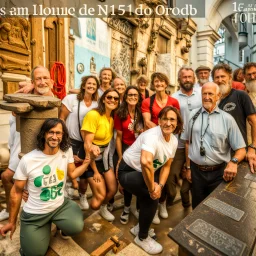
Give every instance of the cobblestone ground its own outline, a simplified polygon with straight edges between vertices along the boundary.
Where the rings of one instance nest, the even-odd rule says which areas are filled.
[[[47,253],[47,256],[67,256],[89,255],[87,252],[91,253],[95,248],[95,244],[90,242],[91,241],[97,240],[99,245],[104,243],[115,232],[119,234],[120,236],[119,240],[122,241],[122,246],[124,247],[130,244],[130,247],[121,255],[142,256],[143,254],[139,249],[131,244],[134,238],[132,234],[129,232],[132,227],[137,224],[137,220],[133,214],[130,214],[130,219],[128,224],[126,225],[121,224],[119,219],[122,212],[122,197],[120,194],[116,196],[115,204],[116,208],[113,212],[115,219],[112,224],[102,219],[97,213],[91,209],[84,211],[85,227],[83,234],[77,236],[69,240],[64,240],[59,237],[59,235],[54,234],[56,230],[53,225],[51,244]],[[190,208],[186,209],[182,207],[181,203],[178,199],[175,204],[168,209],[169,217],[168,219],[161,219],[161,223],[158,225],[152,225],[157,236],[157,241],[163,245],[164,249],[160,255],[167,256],[173,256],[178,255],[178,245],[173,242],[167,235],[191,210]],[[19,255],[19,250],[20,246],[19,241],[19,224],[11,242],[9,235],[5,238],[0,238],[0,256],[6,255],[17,256]],[[1,181],[0,182],[0,210],[6,208],[5,197]],[[92,228],[91,227],[96,224],[102,227],[98,230],[91,232]],[[100,229],[104,230],[105,227],[108,232],[101,233]],[[0,226],[4,225],[7,221],[0,222]],[[110,252],[106,255],[117,255],[112,252]],[[90,198],[92,192],[88,191],[88,197]],[[135,208],[134,204],[135,200],[133,200],[132,208]],[[78,200],[75,201],[79,204]]]

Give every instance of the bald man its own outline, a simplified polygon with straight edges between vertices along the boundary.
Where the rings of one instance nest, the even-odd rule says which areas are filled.
[[[187,154],[187,166],[190,166],[191,170],[187,169],[187,179],[191,181],[192,179],[192,207],[194,208],[204,200],[223,180],[230,181],[236,176],[238,163],[243,160],[246,154],[246,145],[240,130],[233,117],[218,107],[217,103],[220,98],[220,90],[217,84],[209,82],[202,86],[202,107],[192,111],[189,120],[188,125],[181,137],[186,140]],[[234,156],[231,159],[231,149],[235,152]]]
[[[10,192],[13,185],[13,177],[20,160],[19,159],[18,155],[20,152],[20,133],[16,131],[16,117],[11,115],[10,120],[10,131],[9,142],[8,142],[10,150],[10,158],[8,167],[1,175],[1,177],[6,197],[7,209],[3,209],[0,213],[0,222],[9,218],[9,204]],[[31,83],[33,86],[32,94],[44,96],[54,96],[51,90],[53,85],[48,69],[42,66],[36,66],[31,73]]]

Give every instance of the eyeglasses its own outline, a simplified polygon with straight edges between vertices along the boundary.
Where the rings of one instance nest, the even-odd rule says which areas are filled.
[[[178,120],[174,118],[167,118],[165,117],[161,119],[164,123],[168,123],[169,120],[171,123],[172,123]]]
[[[59,132],[58,130],[58,132],[50,131],[46,133],[52,137],[53,137],[55,133],[57,137],[59,137],[63,136],[64,133],[63,132]]]
[[[119,97],[116,97],[109,95],[104,98],[107,98],[109,100],[115,99],[113,100],[118,101],[119,101]]]
[[[132,97],[138,98],[138,94],[127,94],[127,96],[131,98]]]

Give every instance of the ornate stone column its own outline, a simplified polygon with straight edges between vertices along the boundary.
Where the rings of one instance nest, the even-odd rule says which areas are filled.
[[[197,53],[198,57],[197,58],[197,62],[198,66],[201,65],[205,65],[211,68],[213,67],[213,56],[214,46],[215,42],[219,40],[221,38],[220,37],[216,31],[212,30],[207,30],[203,31],[198,31],[197,34]]]

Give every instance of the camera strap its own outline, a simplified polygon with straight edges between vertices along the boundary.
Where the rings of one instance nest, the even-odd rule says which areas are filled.
[[[202,120],[201,129],[201,133],[200,142],[202,147],[203,145],[203,139],[207,130],[209,126],[209,122],[208,120],[207,127],[206,126],[205,130],[203,134],[203,122],[204,120],[203,115],[203,111],[202,113]]]
[[[192,123],[191,130],[190,139],[190,143],[192,143],[192,139],[193,129],[194,124],[196,120],[200,114],[202,109],[202,107],[201,107],[192,118],[193,122]]]

